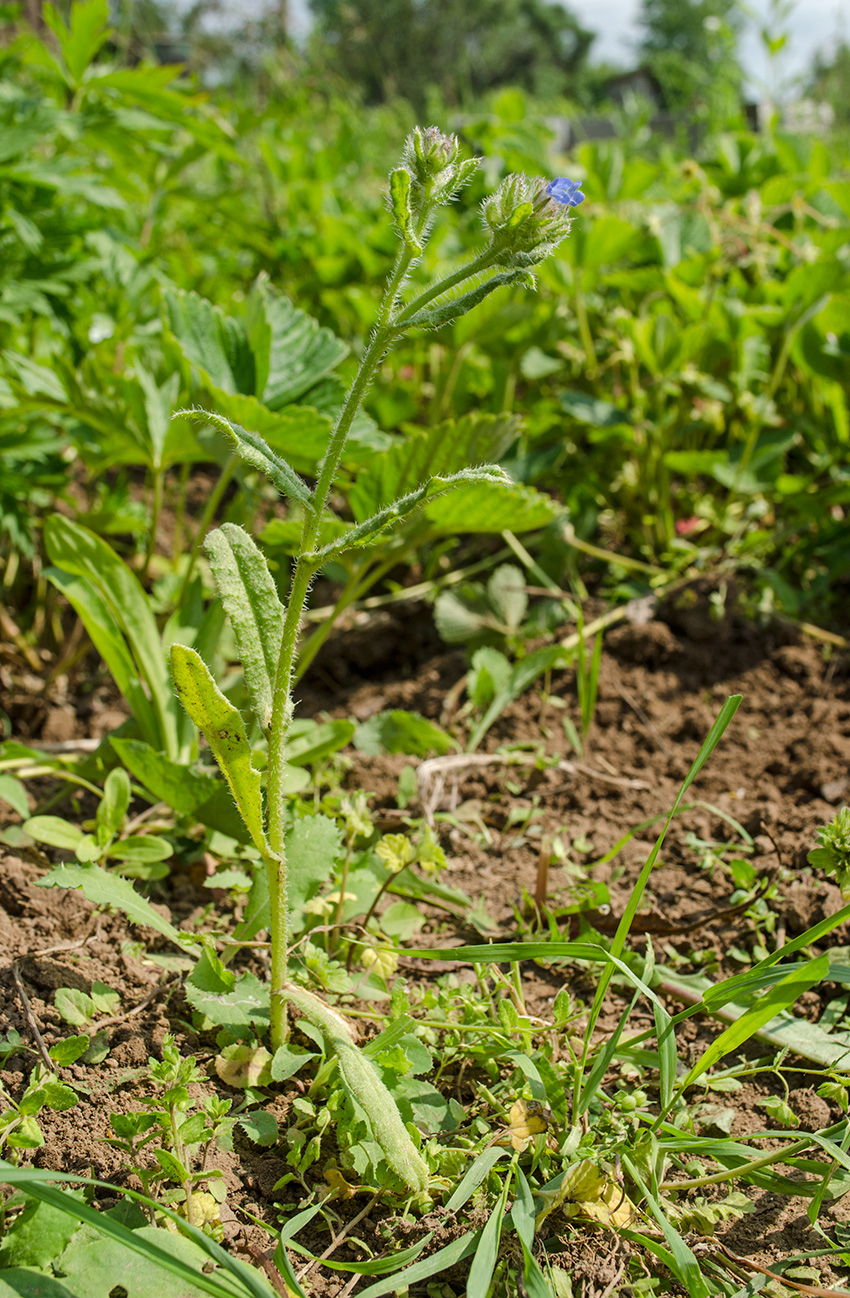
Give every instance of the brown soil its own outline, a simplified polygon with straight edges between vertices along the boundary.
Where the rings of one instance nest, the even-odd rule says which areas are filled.
[[[510,744],[548,760],[524,765],[476,764],[451,774],[441,789],[426,781],[422,791],[450,858],[449,882],[484,900],[494,935],[511,936],[526,893],[534,894],[540,860],[557,836],[566,845],[570,860],[550,869],[549,904],[555,910],[573,901],[588,864],[603,857],[633,825],[666,813],[725,698],[741,692],[743,704],[688,797],[703,804],[674,819],[641,909],[633,941],[639,948],[650,931],[658,959],[688,972],[708,966],[714,977],[742,970],[734,950],[749,954],[758,940],[770,946],[803,930],[841,905],[839,891],[806,864],[817,827],[830,820],[850,789],[850,667],[846,658],[784,626],[758,631],[733,615],[713,623],[702,602],[684,601],[647,625],[623,625],[606,636],[595,722],[581,762],[566,741],[563,718],[579,723],[574,681],[568,672],[553,679],[548,701],[532,690],[509,708],[486,737],[484,755]],[[105,1144],[109,1113],[136,1108],[145,1065],[168,1031],[205,1066],[215,1051],[195,1036],[176,980],[129,1017],[127,1013],[173,976],[148,960],[123,917],[99,914],[78,894],[35,887],[49,860],[32,851],[6,854],[0,863],[0,936],[4,1001],[0,1028],[16,1028],[30,1045],[34,1036],[14,978],[15,967],[46,1045],[69,1034],[52,1003],[57,986],[88,988],[99,979],[121,994],[122,1019],[109,1027],[110,1053],[101,1065],[68,1070],[82,1094],[76,1110],[40,1115],[47,1144],[29,1156],[37,1166],[89,1173],[124,1184],[123,1156]],[[349,633],[344,660],[327,645],[302,692],[301,713],[366,718],[385,707],[407,707],[440,721],[449,691],[466,669],[464,655],[438,645],[424,613]],[[216,1156],[229,1192],[223,1219],[226,1239],[233,1248],[268,1248],[268,1239],[241,1211],[278,1226],[273,1187],[287,1167],[275,1151],[252,1146],[237,1130],[234,1153]],[[719,1229],[718,1236],[732,1253],[761,1266],[823,1244],[805,1216],[806,1202],[750,1189],[754,1212]],[[619,1281],[630,1247],[609,1232],[589,1227],[559,1232],[556,1263],[572,1274],[576,1294],[630,1293]],[[735,886],[726,870],[690,841],[741,841],[718,812],[734,817],[754,840],[747,858],[770,886],[768,928],[757,932],[750,917],[726,913]],[[592,872],[610,888],[610,914],[596,915],[597,927],[610,931],[661,827],[661,822],[637,833],[612,860]],[[389,824],[399,824],[396,796],[400,771],[414,758],[356,756],[345,781],[374,793],[374,806]],[[575,995],[587,999],[586,976],[563,966],[526,965],[523,982],[529,1011],[545,1016],[566,977]],[[71,694],[45,713],[57,733],[56,707],[69,708],[67,736],[102,733],[91,721],[116,705],[96,681],[75,713]],[[719,1100],[734,1111],[733,1135],[769,1126],[755,1105],[774,1088],[759,1080]],[[838,1112],[813,1092],[817,1084],[800,1072],[790,1100],[807,1131],[834,1121]],[[423,1223],[398,1219],[396,1234],[411,1243],[431,1229],[436,1249],[474,1223],[448,1221],[437,1207]],[[183,924],[199,918],[211,895],[184,871],[167,902]],[[431,916],[421,942],[448,946],[469,940],[470,930]],[[37,1055],[13,1055],[0,1078],[13,1097],[20,1094]],[[717,1025],[691,1019],[681,1030],[682,1052],[711,1040]],[[378,1251],[387,1213],[383,1207],[369,1214],[354,1232]],[[313,1271],[310,1293],[331,1298],[344,1290],[347,1276]],[[823,986],[803,999],[796,1012],[816,1020],[832,993]],[[270,1106],[283,1125],[297,1086],[288,1082]],[[849,1214],[841,1199],[823,1210],[819,1223],[828,1231]],[[321,1254],[330,1236],[307,1230],[299,1239]],[[426,979],[439,970],[408,960],[405,976]],[[840,1282],[824,1261],[814,1260],[824,1287]],[[638,1006],[633,1026],[650,1026],[650,1016]],[[357,1247],[342,1246],[336,1257],[357,1260]],[[462,1270],[450,1278],[458,1294],[464,1291]],[[849,933],[839,929],[830,941],[846,945]],[[234,1098],[209,1069],[212,1086]],[[694,1247],[721,1256],[709,1241]],[[565,937],[578,921],[563,917]],[[33,733],[22,715],[20,738]]]

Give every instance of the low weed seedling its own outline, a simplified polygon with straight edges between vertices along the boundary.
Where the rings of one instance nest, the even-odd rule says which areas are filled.
[[[103,791],[93,822],[85,823],[82,828],[61,817],[50,815],[38,815],[25,820],[23,830],[37,842],[71,851],[79,863],[114,864],[116,872],[128,877],[152,880],[165,877],[170,871],[166,863],[173,855],[172,843],[162,835],[126,833],[131,795],[130,777],[121,766],[109,772],[104,783]]]
[[[193,1097],[189,1088],[207,1080],[193,1058],[183,1057],[169,1034],[163,1040],[162,1059],[149,1059],[148,1076],[158,1092],[154,1097],[142,1101],[145,1111],[140,1113],[112,1113],[110,1121],[114,1136],[106,1138],[108,1143],[123,1152],[129,1160],[128,1169],[138,1177],[146,1196],[156,1196],[195,1225],[208,1228],[215,1238],[221,1238],[219,1208],[226,1194],[221,1172],[205,1166],[209,1149],[215,1143],[225,1149],[232,1149],[232,1132],[237,1119],[228,1115],[232,1104],[212,1096],[203,1101]],[[142,1164],[138,1156],[148,1147],[157,1165]],[[199,1184],[206,1184],[206,1191],[198,1191]]]

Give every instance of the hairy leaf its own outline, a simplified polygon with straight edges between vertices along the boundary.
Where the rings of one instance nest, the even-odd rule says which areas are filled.
[[[271,725],[274,686],[283,633],[284,611],[265,558],[251,538],[241,527],[225,523],[207,536],[205,544],[217,589],[236,636],[246,683],[257,720],[266,732]]]
[[[269,851],[264,832],[260,774],[252,765],[250,748],[242,716],[220,691],[206,665],[195,651],[183,645],[174,645],[170,651],[175,688],[188,714],[204,735],[227,781],[243,820],[259,850],[267,855]]]

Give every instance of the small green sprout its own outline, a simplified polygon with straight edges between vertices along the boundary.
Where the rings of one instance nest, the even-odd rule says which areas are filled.
[[[845,901],[850,901],[850,808],[842,807],[828,825],[820,827],[817,831],[817,838],[820,845],[808,853],[808,860],[810,864],[834,876]]]

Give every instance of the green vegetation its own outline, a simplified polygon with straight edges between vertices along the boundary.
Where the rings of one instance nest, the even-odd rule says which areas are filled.
[[[315,5],[323,32],[337,32],[363,96],[286,75],[293,53],[267,63],[261,96],[237,88],[211,99],[177,69],[123,59],[133,30],[110,27],[106,0],[78,0],[66,14],[45,5],[46,34],[20,29],[0,50],[0,574],[3,635],[30,669],[73,679],[83,657],[100,662],[126,717],[92,752],[19,743],[8,723],[0,750],[0,798],[13,814],[0,836],[5,848],[48,848],[53,862],[39,887],[79,890],[100,913],[126,917],[149,966],[168,974],[169,1016],[199,1042],[192,1056],[166,1034],[152,1057],[106,1088],[104,1147],[121,1155],[129,1189],[30,1162],[45,1143],[38,1116],[74,1108],[82,1091],[75,1065],[99,1069],[109,1049],[108,1023],[134,1013],[107,983],[54,987],[51,1013],[80,1033],[33,1052],[23,1030],[0,1038],[0,1061],[25,1060],[2,1080],[0,1294],[115,1298],[116,1276],[127,1298],[307,1294],[320,1265],[362,1294],[571,1295],[556,1245],[567,1230],[603,1226],[634,1246],[620,1278],[630,1293],[756,1293],[693,1238],[750,1210],[749,1189],[809,1199],[809,1220],[850,1188],[848,1117],[801,1135],[788,1087],[802,1057],[823,1098],[848,1112],[847,1032],[810,1022],[794,1005],[822,981],[850,984],[845,948],[815,957],[810,950],[850,919],[850,905],[786,941],[748,856],[753,837],[727,814],[729,842],[693,841],[709,868],[729,872],[759,940],[733,978],[681,974],[628,942],[671,826],[734,718],[740,695],[721,705],[665,816],[630,826],[602,861],[578,838],[580,899],[562,914],[550,906],[544,879],[563,842],[542,849],[538,895],[509,931],[496,931],[485,902],[449,883],[443,827],[476,826],[460,807],[432,816],[417,776],[489,756],[542,771],[559,760],[532,743],[479,752],[510,705],[567,666],[575,672],[578,723],[563,721],[575,759],[592,758],[603,632],[637,602],[705,577],[718,613],[734,578],[744,614],[839,626],[849,578],[850,147],[845,139],[739,129],[730,5],[646,3],[646,48],[672,101],[700,95],[709,132],[698,149],[626,136],[556,154],[541,103],[563,71],[578,76],[587,43],[576,23],[541,2],[467,6],[469,49],[493,19],[487,68],[444,62],[428,6],[396,6],[418,28],[403,58],[373,39],[380,6]],[[331,643],[344,652],[351,613],[424,600],[444,641],[467,652],[468,668],[440,722],[384,703],[365,720],[297,715],[295,690]],[[265,1241],[242,1261],[224,1229],[229,1190],[214,1158],[246,1148],[277,1156],[264,1220],[236,1205]],[[660,833],[610,934],[592,926],[611,899],[593,871],[647,829]],[[712,1097],[770,1077],[769,1128],[738,1139],[700,1119]],[[429,1229],[411,1245],[390,1227],[353,1262],[317,1247],[355,1229],[358,1196]],[[344,778],[353,756],[406,757],[388,825]],[[808,858],[847,891],[849,811],[840,810]],[[210,894],[200,924],[166,917],[158,902],[193,868]],[[528,1012],[528,969],[581,976],[581,997],[562,984],[546,1020]],[[462,928],[462,945],[424,942],[425,906]],[[545,184],[566,173],[587,195],[574,220]],[[399,961],[462,967],[415,980]],[[682,1026],[699,1012],[713,1029],[695,1045]],[[412,106],[429,105],[438,126],[414,131]],[[138,1085],[131,1111],[110,1100],[127,1081]],[[455,1098],[464,1072],[476,1078],[473,1104]],[[350,1021],[359,1016],[377,1030],[359,1045]],[[717,46],[697,57],[707,18]],[[530,53],[517,47],[516,24],[534,37]]]

